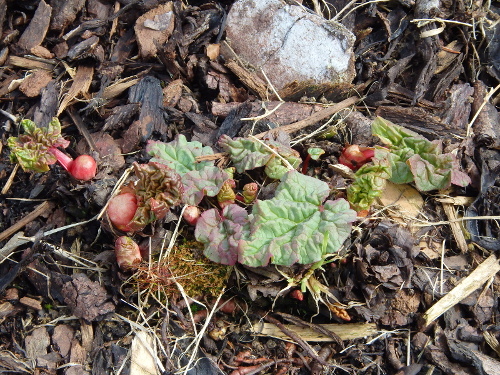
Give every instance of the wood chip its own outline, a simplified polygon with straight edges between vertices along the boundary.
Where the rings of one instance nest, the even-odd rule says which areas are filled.
[[[38,5],[38,7],[30,23],[21,36],[16,46],[18,48],[24,53],[30,52],[33,47],[40,45],[45,38],[47,32],[49,27],[52,11],[52,7],[47,4],[44,0],[41,0]]]
[[[31,74],[26,77],[23,81],[19,87],[19,90],[29,97],[35,97],[40,95],[42,89],[45,88],[52,79],[52,72],[42,69],[37,69]]]
[[[20,298],[19,302],[25,306],[29,307],[35,310],[40,311],[42,310],[42,307],[41,302],[35,299],[28,297],[25,296],[25,297]]]
[[[424,313],[423,318],[425,322],[425,326],[427,326],[453,306],[461,301],[479,288],[499,271],[500,271],[500,264],[495,255],[491,255],[473,271],[470,275],[463,279],[447,294],[443,297],[435,304]]]
[[[350,324],[318,324],[326,329],[335,333],[343,340],[350,340],[358,338],[363,338],[375,335],[379,333],[376,324],[370,323],[354,323]],[[283,324],[287,329],[295,333],[305,341],[312,342],[334,342],[333,338],[320,334],[309,327],[302,327],[295,325],[291,325]],[[290,340],[290,338],[286,335],[277,327],[273,324],[269,323],[255,323],[252,330],[258,335],[274,337],[285,340]]]
[[[79,94],[83,93],[87,93],[93,78],[94,71],[94,67],[88,66],[83,65],[78,67],[72,84],[68,92],[62,101],[57,112],[57,117],[63,112],[73,99],[75,99]]]
[[[48,60],[40,61],[42,60],[36,60],[31,58],[27,58],[16,56],[10,55],[7,61],[7,65],[11,65],[19,67],[30,70],[33,69],[43,69],[51,71],[55,68],[55,63],[53,63]]]

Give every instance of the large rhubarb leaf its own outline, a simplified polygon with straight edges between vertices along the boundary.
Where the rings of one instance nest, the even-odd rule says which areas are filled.
[[[217,195],[222,185],[229,177],[226,172],[214,166],[214,161],[212,160],[197,162],[196,158],[202,156],[213,155],[212,149],[206,145],[205,147],[199,142],[188,142],[184,135],[178,135],[174,141],[167,143],[156,141],[149,142],[146,149],[149,155],[153,156],[151,161],[163,164],[177,171],[182,177],[182,183],[184,187],[183,201],[188,204],[193,205],[198,205],[205,195],[212,197]]]
[[[242,239],[241,247],[240,262],[253,267],[266,265],[270,261],[275,264],[289,266],[295,263],[309,264],[321,260],[324,255],[337,252],[350,233],[351,223],[356,219],[356,212],[349,208],[349,203],[343,199],[323,201],[329,196],[329,187],[325,182],[302,174],[296,171],[290,171],[284,175],[273,199],[256,202],[253,207],[251,222],[251,233],[249,239]]]
[[[265,139],[262,141],[250,138],[237,138],[231,139],[228,135],[223,135],[219,140],[219,144],[224,151],[228,153],[236,169],[240,173],[252,169],[265,166],[265,172],[270,178],[279,179],[290,169],[283,160],[287,161],[293,168],[297,168],[301,162],[300,155],[289,146],[289,139],[280,135],[275,139]]]
[[[20,122],[25,133],[17,137],[10,137],[8,140],[8,145],[11,150],[10,158],[13,162],[17,162],[22,167],[24,171],[31,170],[38,172],[45,172],[49,170],[48,166],[55,163],[57,159],[52,153],[48,152],[48,148],[57,147],[66,148],[70,142],[64,139],[61,135],[61,126],[58,118],[53,118],[48,127],[42,128],[38,128],[33,121],[26,119]]]
[[[198,242],[202,242],[205,246],[204,254],[211,260],[218,263],[229,265],[233,265],[240,260],[240,243],[250,232],[250,226],[248,218],[248,213],[241,207],[235,204],[230,204],[224,208],[221,215],[219,210],[215,209],[211,209],[204,212],[198,220],[195,231],[195,236]]]

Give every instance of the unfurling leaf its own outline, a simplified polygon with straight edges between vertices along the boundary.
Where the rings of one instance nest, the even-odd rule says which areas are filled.
[[[373,163],[363,165],[355,174],[355,178],[352,184],[347,189],[347,198],[354,208],[359,211],[368,209],[377,197],[381,196],[387,180],[391,177],[391,168],[388,156],[388,152],[384,150],[376,149],[373,159]]]
[[[55,163],[57,159],[53,154],[47,151],[53,147],[59,147],[66,148],[70,142],[64,139],[61,135],[61,126],[58,118],[53,118],[48,127],[42,128],[38,128],[33,121],[27,119],[20,122],[25,133],[17,137],[10,137],[8,140],[8,145],[12,152],[10,156],[11,160],[18,163],[22,167],[24,171],[31,170],[38,172],[45,172],[49,170],[48,166]]]
[[[235,203],[236,195],[234,191],[235,186],[235,181],[231,179],[229,179],[224,182],[220,190],[217,195],[217,200],[219,204],[219,205],[222,209],[227,206],[231,204]]]
[[[248,183],[243,186],[243,190],[242,194],[244,203],[247,204],[251,204],[257,197],[258,191],[258,187],[257,183],[253,182],[252,183]]]
[[[135,184],[131,183],[125,191],[132,192],[136,195],[138,207],[134,216],[128,226],[132,232],[141,230],[148,224],[156,220],[163,219],[171,207],[180,204],[182,196],[183,188],[180,175],[172,169],[160,163],[150,162],[147,164],[140,164],[134,163],[134,169],[138,179]]]

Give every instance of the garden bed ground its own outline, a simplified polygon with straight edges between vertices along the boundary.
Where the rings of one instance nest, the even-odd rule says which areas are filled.
[[[499,277],[500,152],[499,89],[500,77],[500,8],[498,2],[432,1],[298,1],[309,11],[340,22],[354,34],[354,80],[322,94],[283,100],[266,76],[218,53],[224,43],[227,14],[233,2],[104,0],[0,1],[0,104],[2,124],[0,223],[0,372],[48,374],[348,374],[500,374]],[[182,174],[204,164],[221,174],[221,168],[237,166],[230,188],[225,185],[194,202],[206,213],[212,212],[225,238],[207,236],[182,220],[183,204],[177,203],[131,235],[140,246],[143,260],[130,271],[118,268],[114,251],[115,240],[124,233],[113,227],[104,209],[112,196],[134,179],[133,163],[146,164],[152,156],[168,164],[164,156],[147,149],[153,140],[162,145],[181,141],[183,136],[211,151],[189,154],[194,143],[186,143],[175,150],[196,157]],[[455,172],[445,188],[423,190],[421,185],[449,172],[438,169],[422,169],[406,184],[387,183],[367,206],[353,199],[354,172],[338,162],[347,143],[368,147],[388,145],[372,133],[371,123],[377,116],[441,145]],[[11,159],[7,139],[23,134],[20,121],[28,118],[45,130],[53,117],[59,118],[69,155],[91,154],[98,162],[97,176],[86,183],[73,178],[57,163],[44,173],[25,171]],[[341,211],[344,222],[303,231],[308,237],[324,239],[308,248],[294,236],[275,250],[268,244],[256,247],[264,227],[245,227],[250,222],[274,226],[268,215],[278,212],[276,221],[305,212],[313,204],[318,213]],[[268,156],[264,163],[239,168],[227,139],[243,139]],[[314,252],[326,250],[334,239],[342,239],[339,251],[309,266]],[[246,198],[243,187],[250,182],[258,185],[257,201],[238,202]],[[219,190],[227,188],[234,202],[221,215]],[[241,253],[221,252],[226,246]]]

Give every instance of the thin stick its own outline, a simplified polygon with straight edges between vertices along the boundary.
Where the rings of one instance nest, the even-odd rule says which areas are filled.
[[[2,241],[9,237],[20,230],[26,225],[31,222],[44,213],[49,211],[52,207],[52,202],[46,201],[39,205],[31,212],[7,229],[0,233],[0,241]]]
[[[1,191],[1,194],[6,194],[9,190],[11,186],[19,168],[19,164],[16,163],[7,181]]]

